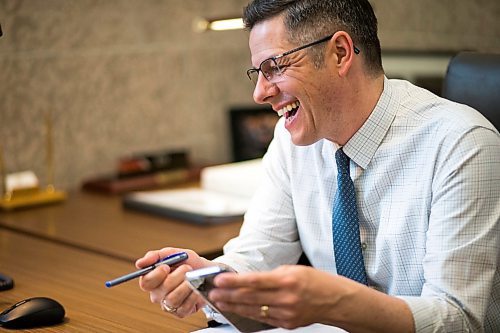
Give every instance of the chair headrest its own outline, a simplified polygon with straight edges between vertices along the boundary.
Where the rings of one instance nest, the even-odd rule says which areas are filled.
[[[500,127],[500,54],[490,54],[470,52],[461,52],[450,60],[444,82],[442,96],[456,102],[466,104],[474,108],[483,114],[498,130]]]

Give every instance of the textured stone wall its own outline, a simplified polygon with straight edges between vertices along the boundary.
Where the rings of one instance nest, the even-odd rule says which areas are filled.
[[[244,75],[249,63],[246,31],[194,33],[192,29],[193,20],[197,17],[231,16],[239,14],[246,0],[0,0],[0,21],[5,35],[0,40],[0,135],[7,171],[34,170],[43,181],[45,177],[45,150],[44,117],[50,113],[53,119],[56,166],[56,186],[69,189],[79,186],[82,180],[97,174],[112,172],[118,157],[136,152],[175,148],[187,149],[195,163],[223,163],[231,160],[227,110],[232,106],[252,105],[252,86]],[[372,0],[379,18],[382,47],[405,50],[452,50],[469,49],[500,52],[500,0],[422,0],[418,1]]]
[[[383,48],[388,48],[418,50],[472,50],[496,52],[500,52],[500,1],[493,0],[370,0],[379,19],[379,30]]]

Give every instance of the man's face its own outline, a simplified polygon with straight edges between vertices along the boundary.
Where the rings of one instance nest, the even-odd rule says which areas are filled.
[[[278,82],[272,83],[260,74],[253,95],[255,101],[260,104],[269,103],[277,113],[285,107],[285,126],[290,133],[293,143],[297,145],[309,145],[323,138],[331,138],[332,124],[335,124],[335,84],[334,68],[328,64],[328,59],[325,59],[326,64],[320,68],[315,68],[313,60],[305,49],[284,57],[280,62],[286,66]],[[250,32],[249,43],[253,66],[257,68],[264,60],[290,50],[300,45],[290,44],[281,16],[279,16],[256,24]]]

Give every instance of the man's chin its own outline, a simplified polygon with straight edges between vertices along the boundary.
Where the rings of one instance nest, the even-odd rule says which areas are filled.
[[[320,140],[316,138],[309,138],[299,135],[296,133],[292,133],[289,131],[291,135],[291,140],[294,145],[299,146],[308,146],[313,144]]]

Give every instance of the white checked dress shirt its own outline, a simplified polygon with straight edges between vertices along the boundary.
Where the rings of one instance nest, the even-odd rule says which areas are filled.
[[[500,136],[493,126],[475,110],[440,98],[407,82],[385,78],[383,93],[370,117],[343,148],[350,159],[351,176],[355,184],[363,253],[369,284],[381,291],[404,299],[412,311],[418,332],[500,332]],[[315,268],[329,272],[336,273],[332,241],[332,206],[336,189],[335,144],[324,139],[310,146],[294,146],[282,120],[277,123],[274,139],[263,161],[266,176],[245,217],[240,236],[230,241],[224,248],[225,255],[215,260],[229,265],[240,272],[270,270],[282,264],[295,264],[303,250]]]

